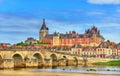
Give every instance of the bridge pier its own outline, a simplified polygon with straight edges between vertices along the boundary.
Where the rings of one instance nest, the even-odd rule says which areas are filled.
[[[44,63],[44,67],[52,67],[52,60],[48,55],[46,58],[45,56]]]
[[[78,64],[78,60],[70,59],[68,59],[67,62],[68,66],[77,66]]]
[[[14,62],[14,68],[26,68],[26,63],[23,61],[19,62]]]
[[[61,58],[60,60],[59,58],[58,66],[67,66],[67,60],[63,58]]]
[[[2,59],[0,62],[0,69],[7,69],[14,68],[14,63],[13,59]]]
[[[29,57],[25,60],[26,64],[26,68],[31,68],[38,67],[38,60],[34,57]]]
[[[84,66],[82,65],[84,65],[83,60],[78,60],[78,65]]]
[[[46,51],[42,50],[44,51],[26,51],[28,50],[24,51],[16,51],[12,50],[14,51],[0,51],[0,67],[3,68],[4,68],[4,64],[7,64],[8,62],[4,61],[6,60],[3,61],[3,59],[5,59],[5,56],[7,56],[7,57],[12,59],[11,62],[12,63],[9,63],[10,65],[6,65],[5,69],[6,68],[8,67],[9,69],[9,66],[16,68],[21,68],[32,67],[36,67],[40,68],[45,67],[50,67],[65,66],[74,66],[78,65],[82,63],[79,58],[81,58],[81,60],[84,58],[80,57],[69,55],[54,52]],[[25,58],[28,57],[28,60]]]
[[[67,62],[68,66],[73,66],[73,62],[74,63],[72,59],[68,59]]]
[[[52,60],[52,67],[57,67],[59,62],[59,60],[55,59],[57,60]]]
[[[43,68],[45,63],[44,62],[43,60],[39,61],[38,62],[38,66],[36,67],[40,68]]]
[[[1,58],[0,61],[0,69],[3,69],[4,68],[3,64],[3,60]]]

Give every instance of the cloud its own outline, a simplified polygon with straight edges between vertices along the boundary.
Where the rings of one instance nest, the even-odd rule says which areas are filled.
[[[106,40],[109,40],[113,42],[120,42],[120,38],[118,34],[120,33],[120,32],[116,33],[116,32],[112,33],[104,33],[104,38],[105,36]]]
[[[39,30],[40,26],[40,22],[41,23],[39,19],[30,19],[18,17],[13,16],[1,15],[0,16],[0,38],[1,36],[0,41],[1,42],[15,43],[18,42],[23,41],[28,37],[34,37],[39,38],[37,37],[38,35]]]
[[[96,23],[120,23],[120,13],[118,12],[120,12],[118,8],[117,10],[115,10],[111,12],[106,11],[104,10],[100,10],[88,11],[85,13],[86,17],[87,20],[88,18],[87,23],[90,19],[90,24],[91,22]]]
[[[41,26],[42,22],[42,19],[32,18],[26,19],[28,18],[24,18],[12,16],[0,15],[0,42],[16,43],[17,42],[23,41],[28,37],[32,37],[36,39],[40,38],[39,37],[39,30]],[[77,22],[79,23],[73,23],[61,21],[57,21],[52,19],[46,19],[46,24],[49,29],[49,33],[51,33],[51,34],[55,32],[56,30],[56,32],[65,33],[70,31],[74,31],[73,30],[79,33],[79,34],[83,34],[85,30],[92,27],[94,25],[91,23],[87,23],[87,21],[83,23]],[[108,22],[104,23],[100,23],[96,22],[95,25],[96,26],[97,26],[99,30],[100,28],[101,33],[105,38],[110,40],[113,41],[118,42],[119,40],[120,43],[120,40],[118,39],[120,39],[119,35],[120,31],[120,24],[118,23],[111,23],[113,22],[109,23]]]
[[[28,37],[33,37],[37,39],[39,38],[39,30],[42,24],[42,19],[26,18],[19,17],[7,15],[0,14],[0,42],[16,43],[17,42],[23,41]],[[81,28],[79,28],[78,24],[73,24],[65,22],[59,22],[54,20],[50,20],[48,19],[47,18],[46,23],[50,30],[49,33],[52,33],[56,31],[57,32],[65,33],[66,31],[73,30],[81,31]],[[77,27],[72,27],[75,26]]]
[[[120,4],[120,0],[89,0],[86,2],[93,4]]]
[[[90,11],[86,13],[89,15],[105,15],[105,12],[101,11],[91,11],[90,13]]]
[[[50,33],[52,33],[56,31],[57,32],[65,33],[71,31],[75,30],[74,31],[76,30],[78,32],[82,32],[84,31],[82,30],[86,28],[80,28],[81,27],[79,26],[84,27],[84,25],[80,25],[79,23],[75,23],[61,22],[53,20],[47,20],[47,26],[49,27],[50,31]]]
[[[120,29],[120,24],[118,23],[96,23],[97,26],[101,28],[114,28],[112,27],[119,29]]]

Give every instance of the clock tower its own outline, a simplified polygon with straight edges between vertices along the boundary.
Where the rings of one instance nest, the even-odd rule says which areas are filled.
[[[41,40],[47,35],[49,30],[48,27],[46,27],[45,19],[43,19],[43,22],[39,32],[39,40]]]

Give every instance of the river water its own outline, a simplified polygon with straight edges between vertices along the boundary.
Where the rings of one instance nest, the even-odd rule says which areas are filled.
[[[72,66],[69,66],[65,67],[58,67],[54,68],[56,67],[52,68],[40,68],[42,69],[34,68],[30,68],[18,69],[14,71],[21,71],[34,72],[65,72],[70,73],[68,72],[77,73],[85,73],[98,74],[120,74],[120,67],[112,67],[108,66],[110,67],[105,66],[93,67],[86,67],[76,66],[78,67]],[[92,71],[90,71],[90,69],[95,69]]]

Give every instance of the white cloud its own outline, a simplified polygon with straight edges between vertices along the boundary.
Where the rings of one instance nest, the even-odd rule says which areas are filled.
[[[56,31],[57,32],[65,33],[71,31],[75,30],[74,31],[76,30],[78,32],[83,32],[83,29],[84,25],[82,25],[79,23],[74,24],[65,22],[61,22],[53,20],[48,20],[46,21],[47,23],[48,28],[49,26],[50,32],[51,33],[52,33]],[[81,29],[81,27],[82,27],[82,28]],[[85,29],[85,28],[84,27],[84,29]]]
[[[24,27],[28,26],[32,24],[38,24],[38,20],[34,19],[30,19],[17,17],[12,16],[14,17],[10,16],[0,15],[0,23],[1,25],[10,26],[15,26],[13,25],[18,26],[24,26]]]
[[[104,15],[106,13],[102,11],[90,11],[92,12],[87,12],[88,15]]]
[[[40,28],[42,23],[42,19],[28,19],[11,16],[6,16],[2,15],[2,17],[0,14],[0,42],[7,42],[14,43],[18,42],[23,41],[28,37],[33,37],[37,39],[38,39],[39,34],[38,36],[39,30]],[[83,34],[85,30],[86,29],[90,28],[94,25],[90,23],[87,23],[87,21],[84,23],[73,23],[63,22],[52,20],[47,19],[46,22],[47,25],[49,29],[49,32],[52,33],[56,31],[57,32],[63,33],[75,30],[76,31],[81,34]],[[118,23],[109,23],[105,22],[107,23],[95,23],[95,26],[97,26],[99,30],[100,28],[101,33],[106,39],[110,39],[112,41],[118,42],[120,38],[119,36],[120,30],[120,24]]]
[[[106,40],[110,40],[110,41],[119,43],[120,42],[120,38],[118,34],[119,33],[113,32],[115,33],[105,33],[104,36],[106,39]]]
[[[89,0],[86,2],[93,4],[120,4],[120,0]]]
[[[39,30],[42,24],[42,19],[37,19],[29,18],[29,19],[18,17],[12,16],[2,15],[1,13],[0,18],[0,42],[5,42],[14,43],[18,42],[23,41],[28,37],[33,37],[37,39],[39,38]],[[63,22],[59,22],[54,20],[46,20],[46,23],[50,30],[49,29],[50,33],[56,32],[54,31],[59,32],[60,32],[64,33],[68,31],[73,30],[81,31],[82,28],[79,28],[78,24],[72,24]],[[77,27],[74,27],[75,26]]]
[[[96,23],[97,26],[101,28],[114,28],[112,27],[120,29],[120,24],[118,23]]]

